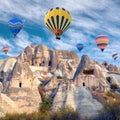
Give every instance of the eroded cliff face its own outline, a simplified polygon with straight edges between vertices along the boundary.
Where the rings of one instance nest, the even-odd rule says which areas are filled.
[[[102,65],[110,72],[120,73],[120,67],[119,69],[116,65],[110,64],[109,63],[105,61],[105,63],[104,61]]]
[[[4,61],[0,61],[0,80],[1,84],[0,89],[13,103],[20,112],[30,112],[37,111],[41,102],[42,102],[41,94],[39,94],[38,86],[39,86],[45,91],[40,91],[40,93],[44,92],[43,95],[49,97],[49,96],[53,98],[52,110],[56,110],[56,108],[59,108],[64,107],[68,105],[73,107],[73,108],[78,110],[79,112],[83,114],[83,117],[85,117],[85,110],[87,116],[90,116],[98,114],[98,110],[102,109],[102,105],[98,102],[92,98],[90,91],[86,88],[90,87],[89,88],[93,86],[100,87],[98,88],[102,91],[108,91],[110,87],[106,81],[106,74],[108,71],[105,66],[102,65],[97,62],[90,60],[90,59],[87,55],[83,55],[83,56],[80,61],[78,56],[73,52],[71,51],[57,50],[53,49],[49,50],[47,46],[41,45],[31,45],[25,48],[25,49],[18,57],[14,58],[10,58]],[[5,105],[4,105],[6,109],[5,108],[3,113],[9,112]],[[92,108],[94,112],[91,114],[89,114],[90,109]],[[97,106],[96,110],[95,108],[94,110],[93,106]],[[4,102],[4,99],[1,100]],[[85,88],[83,87],[81,86],[85,86]]]
[[[40,45],[31,45],[25,48],[25,49],[18,57],[14,58],[10,58],[4,61],[1,61],[0,64],[1,64],[0,69],[1,85],[1,89],[2,93],[7,94],[7,95],[12,102],[17,106],[18,111],[25,112],[29,113],[38,110],[41,102],[42,102],[41,95],[39,94],[38,85],[43,84],[45,88],[49,89],[53,89],[56,88],[59,83],[57,76],[68,78],[72,77],[79,62],[79,58],[78,57],[75,53],[68,51],[59,50],[59,51],[54,49],[50,50],[46,46]],[[6,111],[4,108],[5,112],[5,113],[10,111]]]
[[[38,66],[42,68],[45,68],[45,66],[48,70],[48,72],[54,73],[55,71],[58,76],[71,78],[72,77],[79,62],[79,58],[78,57],[74,52],[62,50],[56,50],[54,49],[50,50],[45,46],[41,45],[35,46],[31,45],[26,48],[25,49],[20,55],[18,58],[19,61],[22,62],[28,63],[29,66]]]
[[[53,101],[52,110],[55,111],[61,109],[59,108],[64,108],[65,106],[69,106],[73,108],[75,110],[77,110],[82,118],[85,119],[89,118],[89,119],[98,115],[100,110],[104,109],[103,108],[103,105],[95,99],[92,96],[88,88],[86,87],[77,87],[72,84],[68,84],[62,83],[64,84],[60,84],[58,88],[58,92],[57,92],[55,97]]]
[[[83,55],[81,59],[80,64],[78,66],[73,78],[73,81],[76,86],[86,86],[90,88],[94,87],[98,87],[101,91],[109,91],[110,89],[110,87],[106,80],[106,75],[107,69],[103,66],[97,62],[93,61],[91,61],[87,55]]]

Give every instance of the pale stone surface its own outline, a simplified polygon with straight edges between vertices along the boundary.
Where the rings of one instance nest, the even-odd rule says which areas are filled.
[[[99,113],[97,111],[101,109],[102,107],[100,103],[93,99],[89,91],[89,90],[84,87],[76,87],[79,86],[83,86],[83,82],[85,82],[85,85],[89,87],[95,86],[99,87],[101,91],[105,91],[109,90],[109,86],[106,81],[106,74],[108,71],[104,65],[102,65],[95,61],[90,60],[88,56],[84,55],[84,58],[80,64],[79,63],[79,58],[74,52],[62,50],[57,50],[53,49],[49,50],[47,46],[41,45],[31,45],[27,47],[26,47],[24,51],[16,58],[12,58],[1,61],[0,62],[0,77],[2,82],[3,88],[3,92],[7,94],[9,98],[12,102],[12,106],[13,104],[18,107],[16,109],[20,112],[26,112],[30,113],[34,111],[38,111],[39,105],[42,102],[41,97],[37,89],[40,84],[48,92],[43,93],[48,95],[53,94],[53,103],[52,110],[55,110],[68,105],[75,109],[79,109],[78,110],[83,116],[84,117],[91,117]],[[77,76],[75,76],[76,82],[75,80],[74,84],[70,84],[70,79],[73,79],[74,74],[78,66],[79,69],[80,67],[80,71],[78,71]],[[84,73],[85,70],[89,70],[91,69],[95,70],[94,71],[92,75],[91,75]],[[4,71],[4,75],[2,78],[2,71]],[[4,109],[6,114],[7,109]],[[115,66],[114,70],[117,70]],[[61,79],[57,79],[61,77],[63,78]],[[93,109],[93,112],[89,111]],[[1,112],[2,110],[4,108],[1,108]],[[21,85],[20,87],[20,83],[22,83]]]
[[[34,72],[36,68],[41,71],[46,71],[54,73],[56,70],[58,74],[59,77],[59,75],[63,77],[67,77],[69,78],[73,77],[75,70],[79,62],[79,58],[78,57],[74,52],[62,50],[54,50],[56,49],[49,50],[46,46],[39,44],[41,45],[38,45],[33,47],[32,45],[25,48],[24,53],[21,53],[21,54],[18,58],[19,61],[28,63],[29,64],[32,71],[34,70]],[[33,65],[38,67],[34,68],[36,67],[32,67],[30,66],[34,66]]]
[[[52,108],[53,112],[55,110],[59,110],[59,109],[64,107],[67,106],[71,107],[76,110],[77,109],[80,114],[82,118],[89,118],[94,117],[99,114],[99,111],[102,110],[103,106],[103,105],[96,100],[92,98],[92,96],[90,92],[87,87],[75,87],[72,83],[70,87],[70,84],[69,86],[65,84],[61,84],[58,89],[58,91],[54,99]]]
[[[1,93],[0,96],[0,106],[4,113],[12,113],[19,112],[19,110],[17,104],[11,99],[6,95]]]
[[[76,107],[80,114],[82,118],[89,118],[97,116],[99,113],[99,111],[103,109],[103,105],[99,102],[97,100],[93,99],[91,94],[87,87],[76,87],[75,94]]]
[[[106,80],[106,72],[107,72],[106,68],[97,62],[93,61],[91,61],[89,57],[87,55],[83,55],[76,71],[73,78],[74,84],[77,86],[85,86],[90,87],[90,88],[94,86],[99,88],[100,90],[105,91],[109,91],[110,89],[110,87]],[[89,71],[92,70],[93,72],[89,74],[84,72],[85,71]]]
[[[10,89],[9,96],[11,99],[12,101],[13,99],[14,103],[18,105],[19,114],[20,113],[25,113],[23,112],[30,113],[35,111],[39,111],[38,110],[40,106],[41,101],[41,97],[38,91],[38,89],[24,88],[26,87],[22,88],[15,88],[13,87]]]
[[[1,82],[0,83],[0,94],[3,89],[3,86]]]

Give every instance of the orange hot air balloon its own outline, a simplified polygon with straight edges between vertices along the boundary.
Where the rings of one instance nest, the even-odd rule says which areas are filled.
[[[9,48],[7,47],[3,47],[3,49],[2,49],[5,54],[7,54],[9,50]]]
[[[96,39],[96,43],[98,47],[99,48],[100,48],[102,52],[103,52],[106,47],[107,47],[109,40],[109,38],[105,35],[99,35]]]

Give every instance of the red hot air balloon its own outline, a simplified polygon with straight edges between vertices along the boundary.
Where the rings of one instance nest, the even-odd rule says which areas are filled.
[[[2,49],[5,54],[7,54],[9,50],[9,48],[7,47],[3,47],[3,49]]]
[[[106,47],[107,47],[109,40],[109,38],[105,35],[99,35],[96,39],[96,43],[98,47],[99,48],[100,48],[102,52],[103,52]]]

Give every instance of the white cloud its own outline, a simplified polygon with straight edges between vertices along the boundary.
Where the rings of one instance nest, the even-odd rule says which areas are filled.
[[[42,39],[43,38],[39,36],[41,35],[36,36],[26,32],[25,29],[21,31],[18,35],[16,39],[17,42],[13,42],[17,45],[19,51],[35,41],[35,43],[44,43],[47,45],[51,45],[57,49],[76,50],[75,45],[79,42],[84,43],[86,46],[82,52],[91,56],[91,58],[95,58],[100,61],[104,59],[109,59],[107,60],[111,62],[111,56],[112,51],[117,51],[120,55],[119,43],[120,45],[120,36],[119,32],[120,22],[120,10],[119,5],[118,5],[112,0],[98,0],[100,1],[94,0],[63,0],[65,1],[59,0],[51,0],[53,1],[47,0],[44,1],[40,0],[1,0],[0,3],[0,20],[6,23],[10,18],[15,16],[15,15],[19,17],[23,20],[25,24],[27,29],[28,29],[27,24],[32,24],[30,25],[35,27],[34,28],[30,27],[29,30],[32,29],[36,29],[37,32],[37,30],[34,24],[39,25],[39,29],[45,30],[40,33],[45,32],[47,33],[44,33],[48,36],[48,40]],[[63,7],[69,11],[72,17],[72,22],[70,28],[64,34],[61,38],[61,41],[54,40],[54,35],[53,35],[45,28],[44,23],[44,16],[49,9],[53,7],[57,7],[58,6]],[[99,34],[106,34],[109,38],[110,36],[110,43],[102,54],[95,44],[95,37]],[[0,38],[1,47],[4,44],[11,46],[12,50],[15,48],[14,44],[10,44],[9,39]],[[104,58],[103,56],[104,53]]]

